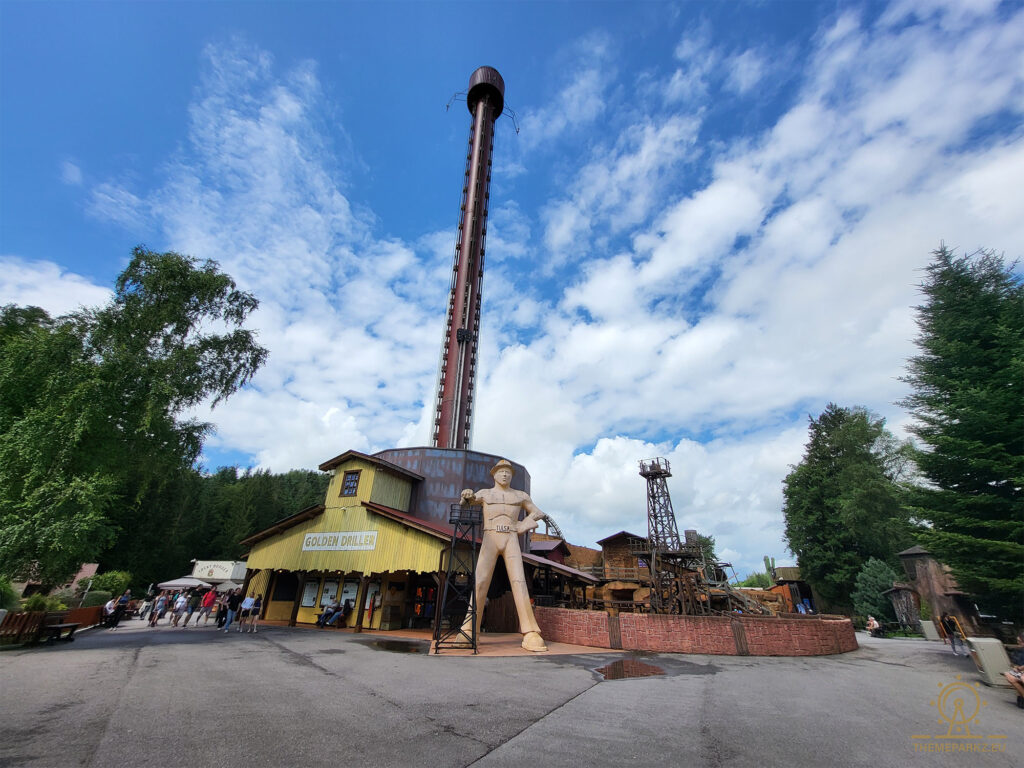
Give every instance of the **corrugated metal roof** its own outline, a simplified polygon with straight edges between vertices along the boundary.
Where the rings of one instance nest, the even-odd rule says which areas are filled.
[[[364,502],[363,506],[380,515],[390,518],[407,526],[438,537],[450,542],[452,535],[451,528],[430,521],[417,518],[409,514],[371,502]]]
[[[320,471],[328,471],[339,466],[349,459],[356,458],[370,463],[386,471],[417,481],[425,480],[423,476],[397,465],[374,456],[370,456],[354,450],[349,450],[340,455],[326,461],[319,466]]]
[[[647,537],[639,536],[624,530],[600,540],[596,543],[600,545],[617,538],[622,537],[638,538],[642,539]]]
[[[251,546],[256,543],[272,536],[280,533],[295,525],[299,524],[318,515],[323,513],[325,509],[324,505],[313,505],[302,510],[273,524],[269,527],[239,542],[243,546]]]
[[[560,539],[553,539],[539,540],[531,538],[530,547],[530,552],[550,552],[554,550],[561,549],[568,555],[570,552],[564,541]]]
[[[775,576],[777,580],[790,581],[801,581],[800,570],[798,567],[786,566],[780,566],[775,568]]]
[[[525,563],[529,563],[535,566],[539,566],[548,567],[554,570],[582,581],[592,584],[597,584],[599,580],[591,575],[570,567],[542,557],[528,553],[522,553],[522,558]]]

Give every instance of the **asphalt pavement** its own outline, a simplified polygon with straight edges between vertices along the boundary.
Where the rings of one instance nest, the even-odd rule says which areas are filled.
[[[265,766],[534,767],[683,766],[1023,766],[1024,715],[1010,690],[981,685],[971,659],[953,656],[943,644],[911,639],[872,639],[858,632],[859,651],[830,657],[778,658],[608,652],[474,657],[430,654],[426,641],[367,632],[359,634],[305,628],[261,627],[257,634],[220,633],[211,627],[154,628],[134,619],[115,631],[89,630],[74,642],[0,652],[0,766],[166,766],[254,768]]]

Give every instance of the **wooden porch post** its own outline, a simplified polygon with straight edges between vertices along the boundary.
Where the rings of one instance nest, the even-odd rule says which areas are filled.
[[[292,610],[288,626],[292,627],[296,626],[297,615],[304,591],[304,587],[306,579],[306,572],[302,571],[299,575],[299,581],[297,591]]]
[[[242,587],[242,594],[243,596],[247,595],[249,585],[256,571],[247,568],[246,573]]]
[[[370,577],[364,573],[361,578],[359,590],[357,594],[358,607],[357,608],[357,619],[354,628],[354,633],[361,633],[363,628],[363,623],[368,586]]]

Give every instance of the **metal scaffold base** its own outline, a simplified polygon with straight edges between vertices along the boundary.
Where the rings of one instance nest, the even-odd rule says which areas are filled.
[[[472,649],[475,655],[478,651],[477,622],[477,610],[475,594],[475,570],[477,550],[477,534],[482,522],[482,509],[478,507],[451,505],[449,521],[453,529],[441,593],[441,598],[435,621],[434,638],[434,654],[440,653],[443,649]]]

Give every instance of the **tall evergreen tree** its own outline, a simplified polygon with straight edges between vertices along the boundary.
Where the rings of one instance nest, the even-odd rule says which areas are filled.
[[[940,561],[950,566],[960,586],[987,608],[1020,618],[1024,609],[1024,283],[1001,258],[989,250],[959,257],[944,245],[935,252],[922,287],[925,302],[917,307],[920,334],[916,340],[920,353],[909,361],[907,380],[913,391],[903,402],[917,420],[909,429],[926,446],[914,458],[928,484],[913,490],[911,497],[914,514],[929,524],[920,535],[921,544]]]
[[[862,567],[855,580],[855,589],[851,596],[855,613],[860,616],[865,617],[872,615],[884,621],[891,621],[897,618],[891,599],[883,593],[892,588],[897,576],[896,572],[886,563],[875,558],[869,558]]]
[[[870,557],[894,562],[896,553],[911,542],[910,526],[902,506],[899,483],[907,467],[903,458],[909,447],[900,443],[885,429],[884,420],[873,416],[863,408],[846,408],[830,403],[819,417],[809,419],[809,438],[803,458],[784,479],[785,539],[790,550],[796,555],[802,578],[812,585],[826,602],[837,609],[849,608],[857,574]]]

